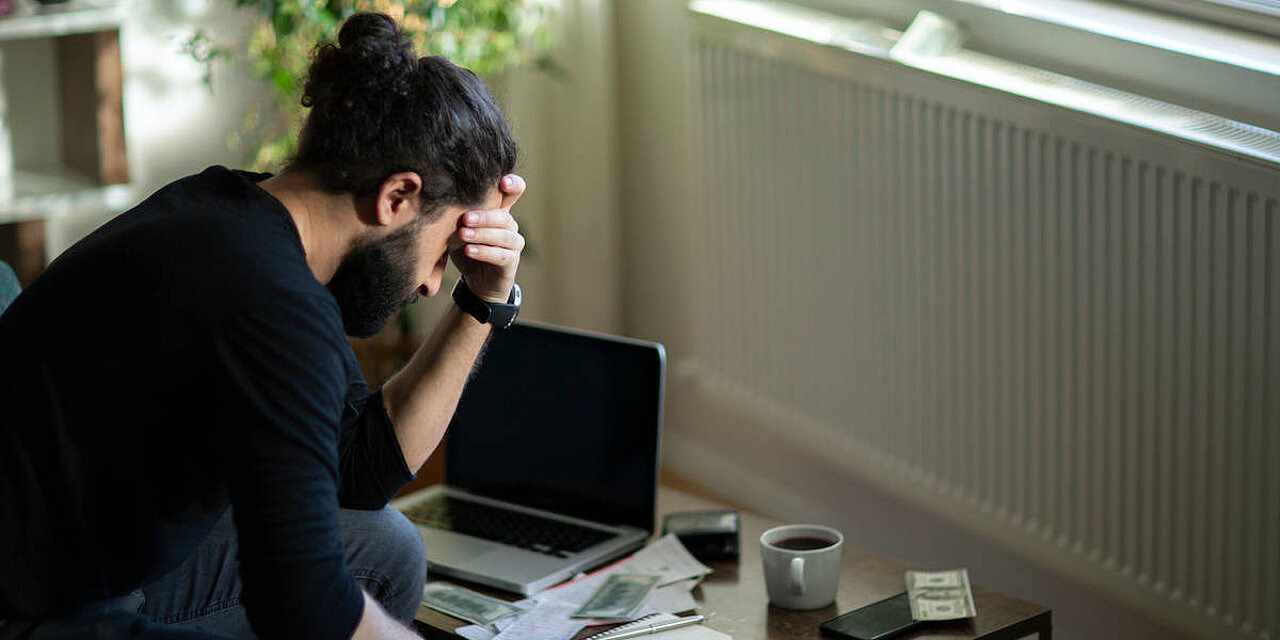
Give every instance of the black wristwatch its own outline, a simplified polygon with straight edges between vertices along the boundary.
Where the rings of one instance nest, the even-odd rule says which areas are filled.
[[[495,303],[484,300],[475,295],[466,284],[464,279],[460,277],[452,291],[452,297],[457,305],[481,323],[489,323],[498,328],[505,329],[510,327],[514,322],[519,312],[522,300],[522,293],[518,284],[514,284],[507,303]]]

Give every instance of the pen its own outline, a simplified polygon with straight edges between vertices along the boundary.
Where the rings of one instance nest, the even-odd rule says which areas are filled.
[[[653,624],[646,627],[635,629],[629,629],[622,631],[615,635],[611,634],[607,635],[608,640],[619,640],[646,635],[654,634],[668,630],[696,624],[704,620],[704,615],[693,615],[673,620]]]

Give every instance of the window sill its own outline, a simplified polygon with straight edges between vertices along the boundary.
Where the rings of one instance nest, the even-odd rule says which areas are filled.
[[[1037,0],[1033,2],[1022,0],[952,0],[959,3],[978,6],[1006,14],[1079,30],[1132,43],[1229,65],[1274,76],[1280,76],[1280,39],[1136,7],[1092,0]]]

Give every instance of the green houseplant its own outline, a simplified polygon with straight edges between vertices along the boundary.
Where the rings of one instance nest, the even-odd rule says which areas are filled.
[[[306,111],[298,102],[312,52],[319,42],[333,41],[343,21],[354,13],[376,11],[393,16],[422,53],[441,55],[488,78],[518,65],[528,64],[556,75],[560,71],[547,54],[550,42],[548,22],[552,9],[546,0],[233,0],[237,7],[257,13],[247,42],[237,46],[216,43],[200,30],[185,42],[184,50],[206,66],[206,84],[210,77],[208,71],[215,62],[245,55],[254,75],[270,84],[272,96],[271,103],[247,113],[241,131],[230,134],[227,142],[234,148],[244,148],[246,140],[255,145],[247,149],[254,170],[276,170],[293,154],[296,132]]]

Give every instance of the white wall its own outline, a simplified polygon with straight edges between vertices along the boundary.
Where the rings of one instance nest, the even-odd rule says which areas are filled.
[[[122,47],[126,89],[125,98],[126,128],[133,181],[144,195],[177,178],[199,171],[211,164],[242,166],[247,154],[227,148],[227,135],[238,130],[248,109],[268,97],[265,85],[249,75],[245,63],[215,65],[210,88],[203,83],[203,68],[180,50],[182,42],[197,29],[203,29],[216,41],[239,45],[247,40],[246,27],[253,15],[247,10],[235,10],[228,0],[130,0]]]

